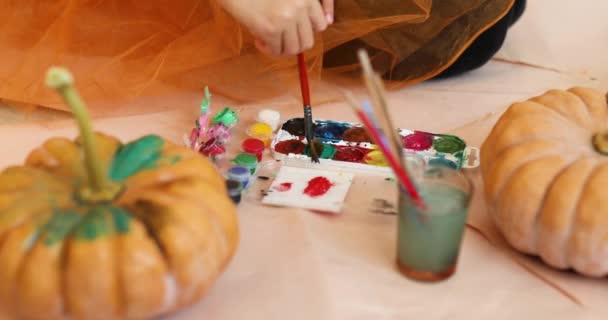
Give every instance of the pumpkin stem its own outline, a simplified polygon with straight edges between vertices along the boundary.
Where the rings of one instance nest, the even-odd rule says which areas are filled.
[[[85,104],[81,99],[77,91],[73,85],[73,78],[70,72],[66,68],[53,67],[48,70],[46,77],[46,85],[51,88],[55,89],[63,98],[70,108],[78,124],[84,152],[84,158],[91,190],[94,193],[101,193],[107,184],[106,171],[105,173],[99,159],[95,143],[94,133],[92,129],[90,117]]]
[[[596,151],[597,152],[603,155],[608,155],[608,132],[600,132],[595,134],[592,138],[592,142],[593,146]]]

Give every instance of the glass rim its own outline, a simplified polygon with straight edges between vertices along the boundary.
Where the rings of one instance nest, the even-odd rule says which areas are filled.
[[[462,168],[457,169],[441,164],[424,164],[421,168],[417,168],[413,170],[409,169],[408,174],[414,185],[415,186],[422,183],[450,184],[446,181],[451,177],[454,177],[463,185],[458,187],[466,193],[466,205],[468,206],[472,200],[475,188],[472,179],[465,174]],[[425,175],[430,170],[440,170],[442,174],[448,174],[448,177],[439,176],[436,180]],[[408,192],[402,188],[398,192],[406,194],[406,198],[410,198]]]

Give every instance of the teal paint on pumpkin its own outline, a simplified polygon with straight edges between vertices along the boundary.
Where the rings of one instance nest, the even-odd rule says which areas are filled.
[[[86,240],[94,240],[102,236],[109,235],[111,231],[111,225],[110,225],[107,213],[107,207],[95,207],[90,210],[84,217],[81,222],[75,230],[74,235],[77,239]]]
[[[128,212],[121,208],[115,207],[109,207],[112,214],[114,222],[114,228],[118,234],[124,234],[130,232],[130,222],[132,219],[131,215]]]
[[[161,137],[154,135],[148,135],[125,145],[119,149],[114,158],[110,172],[110,177],[113,181],[120,182],[142,170],[148,169],[156,167],[158,161],[161,157],[161,153],[164,143],[163,139]]]
[[[106,236],[125,234],[130,231],[130,222],[133,218],[128,212],[121,208],[110,205],[104,205],[92,208],[91,208],[74,231],[74,236],[78,239],[91,241]]]
[[[55,210],[49,221],[41,227],[40,233],[45,245],[51,246],[63,241],[67,236],[82,219],[82,215],[71,209],[65,211]]]

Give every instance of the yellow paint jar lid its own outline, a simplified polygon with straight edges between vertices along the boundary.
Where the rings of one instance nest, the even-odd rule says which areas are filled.
[[[268,145],[272,137],[273,132],[272,128],[269,124],[260,122],[256,123],[255,123],[249,127],[246,134],[252,138],[258,139],[264,141],[264,142],[266,146]]]
[[[366,164],[380,166],[385,167],[389,166],[389,165],[382,152],[378,150],[373,150],[366,154],[363,159]]]

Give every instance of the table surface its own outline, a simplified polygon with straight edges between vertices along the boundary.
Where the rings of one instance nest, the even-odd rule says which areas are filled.
[[[588,279],[572,274],[551,270],[537,260],[520,255],[507,248],[488,218],[483,200],[477,192],[474,197],[468,223],[484,232],[489,240],[469,228],[466,232],[458,272],[450,280],[436,284],[422,284],[403,278],[394,268],[396,237],[395,217],[372,214],[365,208],[351,207],[339,217],[332,218],[297,209],[265,207],[247,200],[239,206],[241,240],[237,255],[205,299],[191,308],[170,317],[175,320],[198,319],[318,319],[402,319],[426,317],[432,319],[530,319],[534,317],[558,319],[598,319],[608,312],[606,280]],[[555,88],[563,89],[579,85],[608,89],[608,65],[605,58],[608,47],[608,23],[602,15],[608,11],[608,2],[589,0],[573,1],[530,0],[528,10],[508,35],[507,42],[495,59],[478,71],[453,79],[429,82],[390,93],[389,101],[396,125],[405,128],[456,134],[473,146],[480,146],[495,122],[508,105]],[[0,113],[5,123],[0,126],[0,141],[5,151],[0,161],[1,166],[21,163],[29,150],[51,136],[75,136],[76,132],[70,120],[45,121],[21,116],[4,107]],[[194,122],[196,109],[188,107],[157,113],[100,119],[95,124],[96,129],[129,140],[154,131],[178,143]],[[260,108],[272,108],[281,112],[283,119],[299,115],[301,109],[297,101],[268,102],[234,107],[241,109],[242,128],[251,122]],[[354,121],[355,117],[344,103],[314,106],[314,115],[318,118]],[[479,172],[471,169],[468,173],[478,190],[482,188]],[[570,298],[548,282],[570,293]],[[354,88],[359,96],[365,93],[359,88]]]

